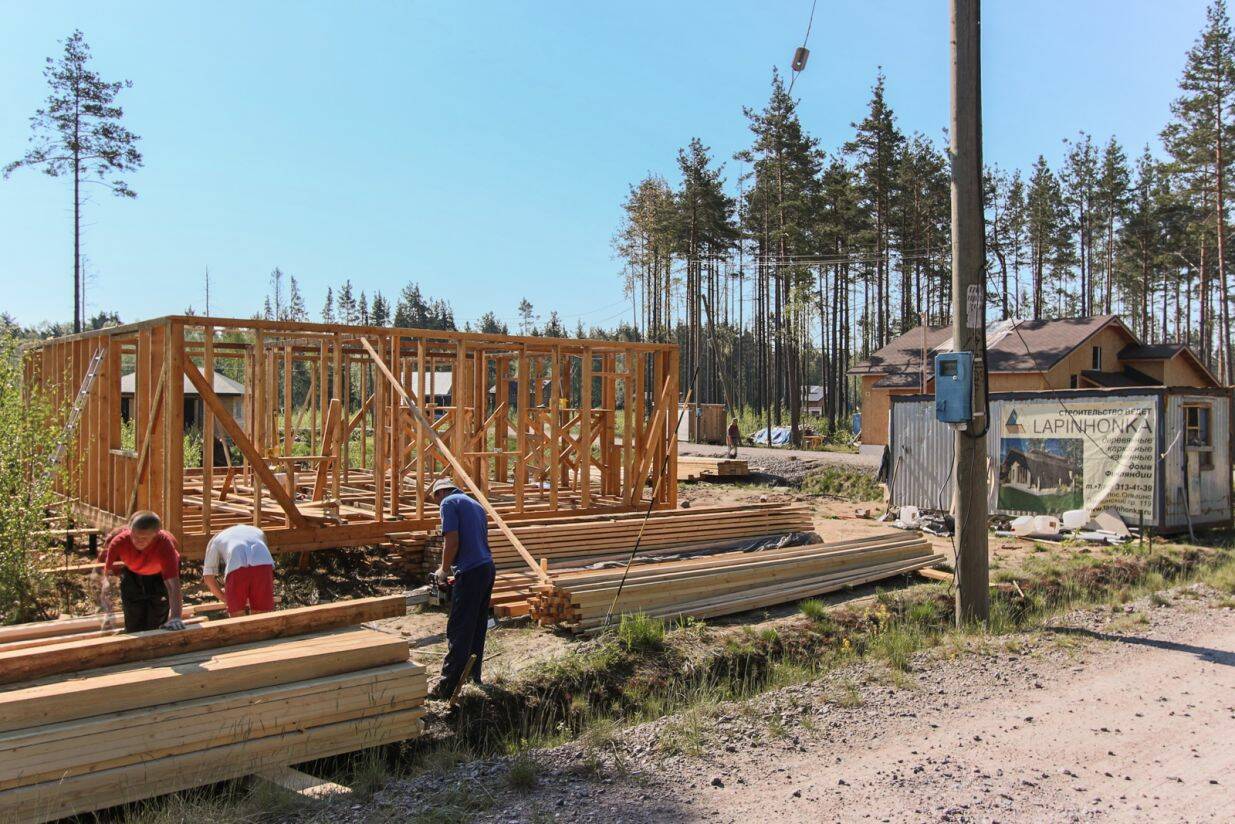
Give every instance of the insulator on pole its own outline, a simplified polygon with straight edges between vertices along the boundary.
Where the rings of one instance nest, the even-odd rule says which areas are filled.
[[[806,66],[810,52],[805,46],[801,46],[796,49],[791,63],[791,67],[794,72],[801,72]]]

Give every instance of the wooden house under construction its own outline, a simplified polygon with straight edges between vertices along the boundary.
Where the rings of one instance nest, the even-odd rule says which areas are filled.
[[[448,475],[484,496],[505,521],[525,520],[564,510],[580,514],[676,507],[676,451],[673,447],[678,396],[678,351],[675,345],[184,316],[174,316],[41,342],[26,350],[26,379],[68,410],[81,395],[81,419],[67,450],[61,490],[78,518],[103,529],[119,525],[137,508],[157,511],[190,558],[200,557],[211,534],[233,523],[252,523],[264,529],[275,552],[371,544],[437,525],[436,509],[425,493],[435,478]],[[238,402],[223,399],[205,375],[226,375],[243,392]],[[201,401],[200,429],[184,426],[189,387]],[[133,421],[122,428],[122,400]],[[122,391],[122,377],[131,374],[131,393]],[[191,448],[195,441],[215,448]]]

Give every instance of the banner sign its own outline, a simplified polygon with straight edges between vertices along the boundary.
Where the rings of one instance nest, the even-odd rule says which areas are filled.
[[[998,462],[998,490],[996,511],[1009,514],[1038,513],[1058,515],[1066,510],[1087,509],[1094,513],[1111,507],[1132,524],[1143,515],[1145,524],[1155,525],[1156,398],[1123,397],[1117,401],[1062,401],[1057,399],[1007,400],[1001,404],[998,449],[992,457]]]

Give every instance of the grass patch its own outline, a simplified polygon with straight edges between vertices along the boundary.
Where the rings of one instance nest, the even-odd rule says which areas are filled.
[[[882,487],[877,483],[874,476],[864,471],[847,467],[830,466],[808,475],[801,481],[801,490],[808,494],[838,498],[843,500],[857,502],[879,500],[883,497]]]
[[[648,652],[663,649],[666,627],[661,619],[647,616],[641,613],[637,614],[622,616],[621,620],[617,629],[617,636],[622,645],[629,651],[642,652]]]
[[[529,792],[537,785],[540,769],[539,763],[527,753],[523,752],[513,758],[509,763],[506,778],[506,785],[519,792]]]

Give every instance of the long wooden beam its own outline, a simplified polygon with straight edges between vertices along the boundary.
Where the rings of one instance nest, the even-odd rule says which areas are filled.
[[[162,408],[161,400],[167,376],[166,364],[161,371],[157,387],[153,396],[150,419],[144,432],[142,445],[135,471],[133,486],[129,496],[125,514],[127,516],[133,513],[138,494],[149,458],[153,432]]]
[[[406,614],[406,597],[398,595],[359,599],[219,620],[178,631],[158,630],[54,644],[28,649],[0,652],[0,684],[9,684],[32,679],[213,648],[334,629]]]
[[[309,523],[296,507],[294,502],[274,476],[263,457],[225,407],[201,373],[192,362],[186,359],[183,365],[183,371],[197,390],[200,396],[237,446],[248,459],[252,468],[287,515],[289,520],[296,527],[307,528]],[[261,504],[257,501],[255,507]]]
[[[550,576],[539,566],[523,544],[483,493],[455,455],[449,450],[418,405],[409,395],[367,339],[361,338],[361,342],[378,368],[386,377],[403,402],[416,418],[441,455],[451,467],[457,479],[464,483],[485,509],[498,527],[519,553],[526,563],[541,580],[551,582]]]

